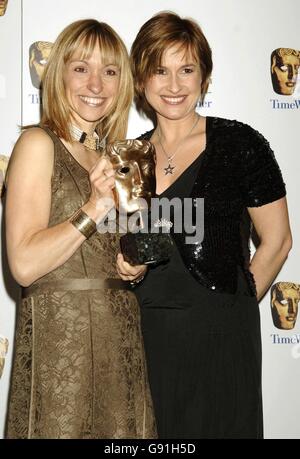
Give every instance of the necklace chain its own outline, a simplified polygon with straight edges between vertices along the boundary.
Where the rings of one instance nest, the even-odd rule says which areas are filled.
[[[69,129],[73,140],[76,140],[83,144],[87,149],[94,150],[100,150],[101,148],[105,148],[106,144],[106,139],[104,138],[101,142],[98,135],[95,131],[91,136],[77,127],[73,125],[71,125]]]
[[[160,128],[157,132],[158,140],[163,152],[166,157],[168,161],[168,166],[164,168],[165,172],[165,175],[172,174],[173,174],[173,170],[177,167],[176,166],[172,166],[172,161],[175,156],[177,153],[179,148],[186,139],[190,136],[197,124],[200,118],[200,117],[197,113],[197,117],[192,127],[188,133],[184,138],[180,140],[175,150],[172,155],[168,155],[162,143],[161,139],[161,135]]]

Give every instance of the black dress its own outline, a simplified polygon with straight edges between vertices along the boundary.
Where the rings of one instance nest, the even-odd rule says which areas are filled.
[[[176,247],[173,255],[168,263],[150,269],[144,281],[135,290],[141,306],[142,327],[145,345],[149,377],[157,422],[159,438],[197,439],[240,438],[262,438],[263,434],[261,384],[261,345],[259,308],[255,296],[250,296],[244,273],[239,268],[238,287],[236,294],[214,292],[200,284],[188,271]],[[160,197],[172,198],[177,197],[184,198],[189,196],[203,159],[201,154]]]

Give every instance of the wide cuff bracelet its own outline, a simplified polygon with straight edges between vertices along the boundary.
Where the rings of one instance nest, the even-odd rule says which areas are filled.
[[[97,231],[97,227],[95,221],[91,218],[81,209],[80,209],[70,218],[70,223],[88,239],[90,237]]]

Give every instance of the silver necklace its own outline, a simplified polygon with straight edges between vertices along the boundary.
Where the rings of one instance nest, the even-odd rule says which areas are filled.
[[[200,117],[197,113],[197,118],[191,129],[188,133],[178,144],[175,150],[172,155],[168,155],[162,143],[161,138],[161,134],[160,130],[157,132],[159,143],[162,149],[162,150],[166,157],[168,161],[168,166],[164,167],[165,175],[171,174],[175,173],[173,171],[176,167],[176,165],[172,165],[173,163],[172,164],[173,159],[177,153],[180,146],[184,141],[185,140],[189,137],[196,126],[200,118]]]
[[[99,150],[105,148],[106,143],[106,139],[104,138],[101,142],[98,135],[95,131],[92,135],[90,135],[73,125],[71,125],[69,129],[73,140],[76,140],[83,144],[87,149],[94,150]]]

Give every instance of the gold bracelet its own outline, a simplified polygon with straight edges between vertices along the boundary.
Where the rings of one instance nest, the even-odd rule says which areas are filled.
[[[93,235],[97,230],[96,222],[91,218],[80,208],[71,218],[69,221],[75,228],[83,234],[86,238],[87,239]]]

